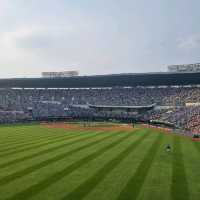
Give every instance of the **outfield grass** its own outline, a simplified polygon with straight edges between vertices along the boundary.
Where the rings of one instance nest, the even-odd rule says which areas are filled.
[[[90,200],[129,200],[133,199],[146,200],[184,200],[188,199],[195,200],[200,200],[200,143],[196,142],[192,142],[189,138],[172,134],[167,134],[150,129],[140,129],[133,131],[125,132],[97,132],[86,131],[82,132],[71,132],[61,129],[53,129],[42,127],[38,125],[26,126],[5,126],[0,127],[0,200],[23,200],[27,199],[38,200],[77,200],[81,199]],[[172,148],[172,153],[165,152],[165,148],[166,144],[171,144]]]

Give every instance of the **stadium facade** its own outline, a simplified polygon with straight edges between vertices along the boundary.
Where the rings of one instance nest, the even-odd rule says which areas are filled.
[[[177,86],[177,85],[181,86],[190,85],[200,85],[200,73],[140,73],[136,74],[119,74],[107,75],[85,76],[80,76],[64,78],[63,77],[55,78],[29,78],[7,79],[0,79],[0,88],[85,88],[108,87],[125,87],[148,86]]]

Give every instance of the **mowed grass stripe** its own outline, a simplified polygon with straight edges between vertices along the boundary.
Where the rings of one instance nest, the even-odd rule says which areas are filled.
[[[18,163],[23,162],[34,158],[39,156],[43,156],[43,155],[51,153],[64,147],[68,147],[75,144],[86,141],[93,138],[96,138],[96,136],[106,134],[105,132],[94,132],[96,133],[87,132],[87,134],[84,132],[80,132],[82,133],[75,135],[78,137],[75,137],[67,138],[67,143],[62,144],[61,145],[59,140],[58,146],[51,147],[47,149],[39,151],[35,153],[28,155],[22,156],[24,157],[17,158],[8,162],[0,164],[0,169],[2,169],[6,167],[8,167],[15,164],[20,164]],[[72,139],[76,139],[77,140],[70,141],[68,141]],[[90,134],[89,136],[87,135]]]
[[[151,146],[151,147],[138,167],[136,171],[132,177],[130,179],[125,187],[126,188],[123,188],[117,199],[118,200],[129,200],[133,199],[133,200],[137,199],[138,196],[141,190],[150,168],[153,162],[155,156],[162,142],[164,135],[160,133],[158,133],[158,135],[156,139]]]
[[[0,145],[0,148],[2,148],[12,145],[16,145],[25,143],[30,142],[30,140],[40,139],[50,136],[48,135],[44,135],[40,136],[30,137],[27,136],[28,134],[27,135],[22,138],[23,139],[18,138],[14,138],[16,139],[12,141],[8,140],[3,141]],[[53,135],[52,136],[53,138]]]
[[[107,145],[83,158],[71,164],[62,170],[52,175],[40,182],[36,184],[35,184],[23,191],[18,193],[12,197],[11,197],[6,200],[19,200],[17,199],[23,200],[27,199],[36,195],[43,190],[47,188],[53,184],[57,182],[71,173],[81,167],[105,153],[107,151],[113,148],[121,143],[125,140],[132,136],[134,134],[129,132],[129,133],[122,137],[116,141],[111,143],[112,144]],[[105,138],[98,141],[96,141],[94,145],[96,145],[101,142],[103,142]],[[109,137],[116,137],[113,135]],[[145,137],[141,135],[140,137]],[[93,146],[92,144],[89,146]]]
[[[8,151],[10,152],[0,154],[1,159],[2,157],[6,157],[11,155],[20,153],[31,150],[37,148],[38,148],[49,145],[50,144],[54,144],[54,143],[63,141],[64,139],[75,138],[80,136],[78,135],[71,135],[73,136],[67,135],[69,136],[64,135],[64,136],[61,137],[60,135],[60,137],[56,139],[48,140],[42,142],[38,144],[37,142],[36,145],[28,145],[28,147],[24,146],[26,147],[18,149],[13,148],[12,151]]]
[[[16,133],[13,129],[13,133],[9,133],[7,134],[12,134],[12,136],[8,136],[3,138],[0,138],[0,144],[1,146],[5,144],[6,143],[13,143],[19,141],[24,141],[25,139],[30,133],[28,133],[29,131],[27,130],[23,132],[23,136],[19,137],[17,133],[16,135]],[[0,132],[2,131],[0,128]]]
[[[198,152],[200,153],[200,142],[198,141],[194,141],[193,143]]]
[[[167,143],[168,144],[173,147],[172,143],[173,141],[173,134],[168,134],[162,133],[164,134],[164,138],[162,141],[162,145],[161,143],[160,148],[157,152],[154,158],[154,160],[151,166],[142,188],[142,190],[139,195],[138,199],[148,200],[149,199],[158,199],[167,200],[171,199],[170,193],[170,189],[172,177],[172,152],[167,152],[165,148],[166,148]]]
[[[1,148],[0,146],[0,153],[7,152],[11,150],[12,150],[16,149],[15,150],[19,149],[23,147],[29,146],[30,147],[36,144],[43,142],[52,141],[50,140],[54,141],[62,139],[68,136],[67,135],[62,135],[63,136],[59,135],[61,136],[53,136],[49,137],[49,136],[41,138],[37,138],[33,140],[35,141],[27,142],[27,141],[16,145],[6,144],[10,147],[5,148]],[[76,135],[73,135],[74,138],[75,136],[76,138]],[[72,137],[72,136],[69,136],[69,134],[68,137],[71,137]]]
[[[7,145],[16,145],[18,144],[30,142],[32,140],[34,141],[38,139],[44,139],[48,137],[49,138],[57,137],[66,134],[64,135],[68,135],[66,133],[60,134],[56,134],[52,132],[53,133],[46,132],[40,129],[39,129],[36,131],[41,132],[41,135],[30,136],[28,132],[26,132],[26,135],[21,138],[15,137],[17,138],[12,138],[15,140],[10,141],[12,140],[4,140],[0,145],[0,147],[3,147]]]
[[[68,134],[64,134],[60,135],[62,134],[57,135],[59,134],[50,134],[46,132],[42,132],[39,128],[38,131],[40,131],[43,133],[39,136],[30,137],[28,132],[25,134],[28,134],[23,137],[24,138],[19,139],[21,138],[16,138],[12,141],[10,140],[6,140],[2,141],[2,143],[0,145],[0,149],[7,148],[12,145],[12,146],[16,146],[16,147],[21,145],[24,144],[28,143],[31,144],[35,143],[37,140],[40,141],[50,138],[56,138],[63,135],[67,135]]]
[[[0,186],[5,185],[15,180],[31,173],[44,167],[63,159],[85,149],[89,147],[94,146],[108,139],[113,137],[117,134],[119,134],[122,132],[114,132],[113,134],[105,135],[105,137],[101,138],[84,145],[79,147],[63,153],[46,160],[43,161],[43,162],[33,165],[22,170],[11,174],[0,179]],[[92,137],[91,136],[89,137],[80,139],[78,142],[84,142],[82,141],[87,140]],[[77,141],[74,141],[74,142],[70,144],[71,145],[77,143]],[[98,135],[99,134],[95,134],[94,137],[97,137]],[[67,145],[69,146],[69,144]]]
[[[0,135],[4,131],[5,136],[1,137],[0,137],[1,141],[10,141],[10,142],[15,140],[15,141],[20,139],[24,139],[24,136],[35,137],[39,136],[42,134],[37,130],[41,130],[44,129],[38,126],[36,127],[31,127],[24,129],[13,129],[12,132],[10,130],[9,132],[5,130],[2,128],[0,128]],[[48,130],[50,132],[54,131],[52,130],[54,129],[50,130],[52,129],[45,129]],[[2,144],[1,142],[0,144]]]
[[[144,141],[147,136],[148,138],[148,134],[145,134],[137,140],[132,143],[124,150],[106,164],[99,170],[90,178],[84,182],[78,187],[73,191],[62,198],[62,200],[71,200],[84,199],[101,181],[113,170],[130,154]]]
[[[19,153],[30,150],[41,147],[45,145],[54,144],[52,143],[63,141],[65,139],[74,138],[78,136],[74,135],[72,136],[61,136],[57,138],[49,139],[47,138],[46,140],[38,141],[32,144],[33,145],[29,144],[22,144],[19,148],[18,146],[16,147],[11,147],[7,149],[2,149],[4,150],[0,151],[0,155],[1,159],[3,157],[7,157],[7,156]]]
[[[33,144],[34,146],[34,144],[38,144],[38,142],[46,141],[49,140],[53,140],[65,137],[69,137],[69,136],[71,137],[72,135],[76,136],[80,135],[80,132],[76,132],[72,131],[74,132],[67,132],[67,134],[64,132],[58,135],[59,134],[51,133],[52,135],[49,134],[45,132],[42,132],[43,136],[42,138],[38,137],[34,138],[29,138],[26,136],[25,138],[26,140],[22,142],[20,141],[18,141],[18,143],[13,145],[9,143],[7,144],[7,148],[2,148],[0,145],[0,152],[7,151],[10,149],[23,147],[27,145],[30,146]],[[90,131],[85,131],[81,133],[87,134],[86,133]],[[38,131],[41,131],[39,128]],[[34,141],[31,141],[32,140]]]
[[[24,142],[37,139],[38,138],[52,137],[56,136],[60,136],[64,134],[67,135],[73,131],[68,131],[61,129],[51,129],[45,128],[38,126],[36,127],[23,130],[20,131],[24,133],[22,134],[24,135],[20,136],[16,133],[19,130],[13,130],[13,132],[8,134],[12,134],[12,136],[8,136],[3,139],[0,140],[0,146],[2,146],[6,144],[6,143],[11,144],[17,143]],[[3,131],[0,127],[0,132]]]
[[[19,144],[26,143],[30,142],[31,140],[35,141],[39,139],[39,140],[44,139],[50,138],[54,138],[65,135],[68,135],[74,132],[63,132],[65,131],[58,133],[54,131],[49,131],[45,130],[45,131],[41,129],[38,126],[37,132],[41,132],[41,134],[39,135],[30,135],[30,134],[27,129],[26,135],[21,138],[16,137],[13,141],[7,140],[9,141],[5,140],[0,144],[0,148],[5,146],[8,145],[15,145]]]
[[[181,137],[176,135],[174,137],[173,146],[174,150],[173,154],[172,171],[172,179],[171,192],[171,196],[173,200],[188,200],[189,198],[189,193],[187,180],[184,166],[183,157],[184,156],[182,152],[181,145]]]
[[[28,142],[31,140],[33,140],[33,141],[37,139],[44,138],[44,139],[48,137],[57,137],[65,135],[74,134],[79,133],[76,131],[67,131],[63,129],[54,129],[39,127],[40,126],[36,127],[32,128],[34,129],[30,129],[24,130],[24,134],[23,136],[19,138],[14,129],[12,135],[12,140],[6,140],[6,137],[5,140],[0,140],[0,147],[2,147],[8,143],[8,145],[17,143]],[[0,127],[0,132],[2,131]]]
[[[43,140],[50,139],[55,139],[59,137],[57,136],[54,137],[53,135],[49,137],[49,135],[47,135],[42,137],[31,138],[25,137],[25,139],[23,140],[17,140],[13,142],[5,142],[4,144],[0,145],[0,149],[2,150],[7,148],[11,146],[14,147],[20,147],[20,145],[29,144],[33,143],[33,141],[35,142],[39,142]],[[62,135],[66,135],[68,134],[64,134]]]
[[[34,126],[28,128],[26,127],[10,128],[8,128],[0,127],[0,139],[8,138],[12,138],[13,137],[13,133],[15,133],[16,136],[22,136],[26,133],[24,131],[29,129],[34,130],[35,127],[38,127],[36,126],[32,127]]]
[[[195,142],[190,139],[186,138],[185,138],[181,140],[181,147],[183,155],[183,160],[184,164],[185,172],[187,179],[189,193],[190,199],[195,200],[199,200],[200,194],[200,180],[199,182],[200,172],[199,168],[200,164],[200,158],[199,160],[200,155],[198,149],[195,148],[195,146],[200,144],[199,142],[195,141]]]

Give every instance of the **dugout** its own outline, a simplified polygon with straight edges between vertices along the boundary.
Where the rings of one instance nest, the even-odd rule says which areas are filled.
[[[125,112],[133,114],[138,114],[143,113],[150,110],[154,109],[155,105],[156,104],[151,104],[153,105],[139,106],[122,106],[106,105],[88,105],[88,107],[94,109],[98,112],[102,111],[107,112]]]

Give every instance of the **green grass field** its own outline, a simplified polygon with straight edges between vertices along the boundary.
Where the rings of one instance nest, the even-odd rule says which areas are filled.
[[[188,199],[195,200],[200,200],[200,143],[191,141],[191,139],[173,134],[166,134],[150,129],[141,129],[130,132],[94,132],[89,131],[79,132],[71,132],[61,129],[53,129],[42,127],[38,125],[30,126],[10,126],[0,127],[0,200],[23,200],[27,199],[42,200],[78,200],[82,199],[89,200],[129,200],[133,199],[146,200],[184,200]],[[172,153],[165,152],[165,146],[169,143],[172,147]]]

